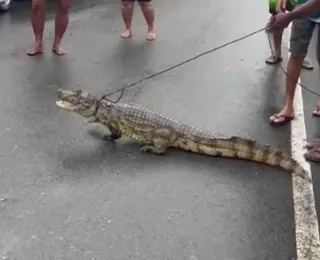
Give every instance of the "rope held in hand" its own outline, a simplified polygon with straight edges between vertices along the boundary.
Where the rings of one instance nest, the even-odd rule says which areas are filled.
[[[209,54],[226,47],[237,42],[239,42],[263,31],[265,31],[267,34],[269,45],[272,56],[274,56],[274,51],[272,47],[271,36],[269,32],[267,32],[266,27],[262,28],[254,31],[241,37],[234,40],[228,42],[219,46],[208,50],[186,60],[169,67],[156,73],[150,75],[134,82],[128,85],[123,86],[121,89],[117,89],[101,97],[101,100],[106,98],[106,97],[121,91],[120,97],[115,101],[112,103],[116,103],[119,102],[123,95],[125,90],[143,82],[152,78],[170,71],[183,65],[190,62],[195,60],[201,57]],[[300,83],[298,84],[304,89],[310,93],[320,97],[320,94],[317,93],[309,89]],[[285,75],[291,79],[293,79],[293,77],[288,74],[284,68],[280,65],[280,69],[284,72]]]

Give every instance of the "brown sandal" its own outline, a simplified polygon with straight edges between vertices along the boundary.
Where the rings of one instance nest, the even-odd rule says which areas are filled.
[[[307,151],[304,155],[304,158],[309,161],[318,162],[320,162],[320,146],[318,146],[320,145],[316,146],[312,149]]]
[[[270,65],[278,64],[279,63],[283,61],[283,58],[281,57],[277,57],[270,55],[266,60],[265,62]]]
[[[311,142],[307,142],[307,144],[302,148],[309,150],[311,150],[315,148],[316,147],[320,147],[320,139],[317,139]]]
[[[315,109],[313,112],[313,116],[318,117],[320,117],[320,101],[318,101]]]
[[[271,116],[269,120],[269,123],[274,126],[278,126],[283,125],[293,120],[294,118],[294,116],[290,116],[274,114],[274,115]]]

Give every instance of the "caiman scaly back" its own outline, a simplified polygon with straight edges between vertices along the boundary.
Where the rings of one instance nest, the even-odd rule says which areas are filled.
[[[149,151],[156,154],[163,154],[170,147],[176,148],[196,153],[218,157],[236,158],[253,161],[281,168],[311,183],[311,180],[303,167],[289,155],[279,150],[274,149],[269,146],[260,144],[252,140],[235,136],[231,137],[227,137],[209,132],[171,119],[161,114],[152,111],[139,105],[133,105],[120,103],[116,103],[106,100],[100,100],[96,97],[88,93],[81,90],[64,90],[58,89],[57,94],[59,99],[56,103],[61,109],[75,113],[87,118],[92,122],[100,123],[109,129],[110,133],[103,138],[106,140],[112,141],[124,136],[133,139],[143,144],[141,151],[145,152]]]

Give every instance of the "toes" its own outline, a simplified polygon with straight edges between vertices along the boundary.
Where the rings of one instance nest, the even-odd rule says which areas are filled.
[[[43,51],[41,47],[34,47],[32,48],[27,51],[27,55],[30,56],[34,56],[42,53]]]
[[[55,49],[51,50],[54,51],[52,52],[59,56],[62,56],[66,54],[66,53],[63,49],[59,48],[60,49]]]
[[[156,38],[156,34],[153,32],[149,32],[147,35],[146,39],[149,41],[154,41]]]
[[[130,38],[131,36],[131,32],[129,31],[125,31],[125,32],[121,34],[121,38],[126,39]]]

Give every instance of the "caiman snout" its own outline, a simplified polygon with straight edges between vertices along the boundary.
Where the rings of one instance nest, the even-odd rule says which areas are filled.
[[[73,92],[68,90],[64,90],[61,88],[59,88],[56,92],[58,98],[63,98],[61,97],[72,95],[73,93]]]
[[[61,97],[62,93],[63,90],[60,88],[56,90],[56,93],[59,98]]]

